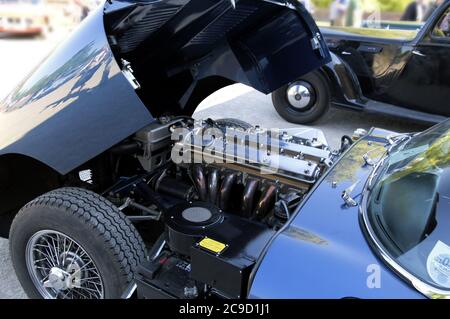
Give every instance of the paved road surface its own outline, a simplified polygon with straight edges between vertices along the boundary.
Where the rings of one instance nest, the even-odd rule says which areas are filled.
[[[233,117],[270,128],[279,128],[292,127],[292,125],[280,118],[273,108],[269,97],[241,85],[236,85],[222,90],[216,93],[203,102],[194,117],[201,118],[226,118]],[[0,98],[4,96],[46,56],[56,44],[56,39],[47,40],[11,39],[0,38]],[[375,126],[403,132],[421,130],[425,127],[415,123],[394,119],[382,116],[362,114],[338,110],[331,110],[327,116],[313,127],[323,130],[333,148],[337,148],[342,135],[346,134],[350,135],[356,128],[368,128]],[[16,279],[11,263],[8,250],[8,241],[0,238],[0,298],[26,298]]]

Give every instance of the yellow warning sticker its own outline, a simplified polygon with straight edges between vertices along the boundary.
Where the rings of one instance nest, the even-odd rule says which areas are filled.
[[[199,242],[199,246],[210,251],[214,253],[219,254],[224,251],[227,246],[227,245],[209,238],[206,237]]]

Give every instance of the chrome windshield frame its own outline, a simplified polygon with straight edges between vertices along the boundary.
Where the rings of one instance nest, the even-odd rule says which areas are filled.
[[[373,250],[389,267],[418,291],[428,298],[433,299],[450,299],[450,290],[446,290],[440,289],[423,281],[398,263],[389,253],[377,237],[373,228],[369,220],[367,206],[371,191],[374,188],[372,184],[379,170],[390,156],[387,153],[377,164],[374,168],[366,183],[359,208],[361,222],[369,244]]]

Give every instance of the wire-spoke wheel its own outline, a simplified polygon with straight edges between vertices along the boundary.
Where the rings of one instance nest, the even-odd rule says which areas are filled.
[[[121,297],[134,281],[134,274],[138,266],[145,258],[145,246],[138,232],[124,214],[108,200],[93,192],[77,188],[62,188],[40,196],[23,207],[14,219],[10,233],[10,249],[13,265],[19,280],[28,296],[32,298],[61,299],[116,299]]]
[[[33,235],[28,242],[26,249],[26,261],[28,270],[35,285],[44,298],[53,299],[103,299],[103,281],[93,260],[79,244],[73,239],[68,236],[56,231],[48,230],[42,230]]]

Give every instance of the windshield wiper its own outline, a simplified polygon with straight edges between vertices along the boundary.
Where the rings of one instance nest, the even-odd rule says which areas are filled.
[[[370,174],[368,185],[368,189],[371,189],[372,183],[379,169],[392,152],[394,148],[395,148],[404,142],[411,140],[413,134],[402,134],[388,137],[388,143],[389,147],[387,151],[387,156],[383,157],[377,163],[368,155],[375,150],[372,150],[364,154],[363,157],[365,164],[370,166],[374,166],[375,168],[371,175]],[[406,144],[403,145],[406,146]]]
[[[406,141],[411,139],[412,138],[412,134],[408,133],[406,134],[401,134],[391,135],[387,137],[389,147],[386,154],[390,154],[394,148]],[[372,166],[376,166],[379,162],[376,162],[371,158],[369,154],[372,152],[376,151],[378,149],[372,149],[363,155],[363,158],[366,165]]]
[[[407,134],[403,134],[392,136],[388,136],[387,138],[389,147],[387,151],[388,155],[389,154],[391,153],[393,149],[407,141],[411,140],[412,136],[411,132]]]
[[[369,154],[379,149],[373,149],[369,151],[363,155],[363,158],[366,165],[371,166],[376,166],[377,163],[369,156]]]
[[[436,193],[433,202],[432,210],[430,216],[430,217],[426,226],[423,233],[422,240],[426,238],[428,236],[433,232],[437,225],[436,219],[437,207],[439,202],[440,194],[438,193]]]
[[[371,190],[372,188],[373,180],[374,182],[375,178],[380,170],[381,167],[383,167],[385,162],[388,157],[389,156],[385,156],[377,163],[373,171],[369,177],[367,185],[367,190]]]
[[[387,139],[389,145],[392,145],[397,144],[401,141],[407,136],[410,136],[407,134],[390,134],[392,135],[388,135],[386,139]]]

